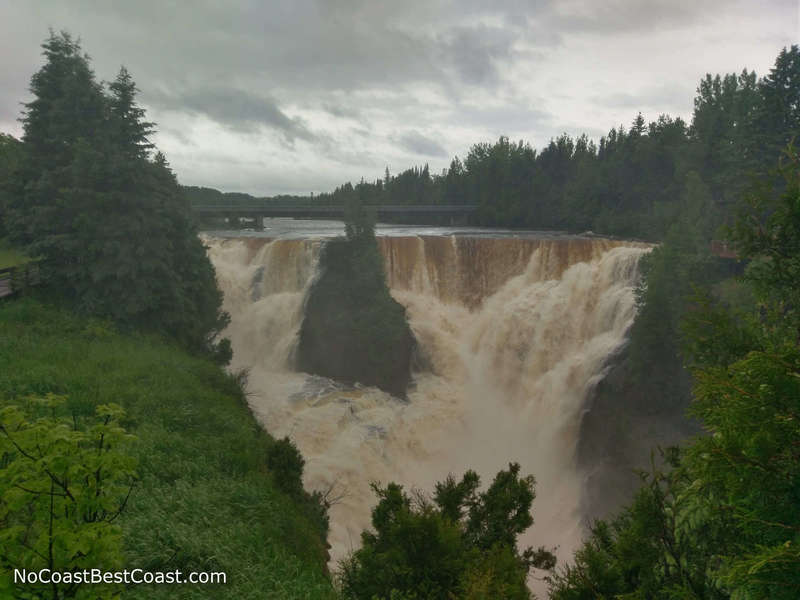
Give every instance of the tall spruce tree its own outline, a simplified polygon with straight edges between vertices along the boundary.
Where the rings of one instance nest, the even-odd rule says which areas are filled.
[[[96,81],[79,43],[65,33],[52,33],[44,45],[46,64],[32,78],[33,101],[27,104],[23,121],[25,129],[23,163],[15,182],[10,223],[15,240],[27,246],[31,254],[42,258],[44,282],[50,293],[85,313],[112,318],[121,324],[165,332],[192,349],[214,352],[222,361],[230,357],[229,345],[215,346],[214,339],[228,321],[221,309],[221,295],[204,247],[190,221],[187,203],[173,173],[160,153],[151,158],[153,125],[145,120],[145,111],[136,104],[136,85],[124,66],[106,93]]]
[[[765,165],[768,170],[775,167],[775,159],[783,147],[793,139],[800,135],[800,46],[794,45],[782,49],[768,75],[761,79],[758,85],[761,101],[757,111],[756,122],[758,127],[753,138],[757,145],[757,150],[766,160]]]
[[[60,190],[75,187],[75,156],[80,146],[93,146],[99,136],[105,116],[106,105],[101,86],[96,81],[86,55],[81,53],[80,45],[66,33],[56,34],[52,32],[43,46],[46,63],[31,79],[30,90],[35,99],[25,105],[23,142],[25,151],[16,185],[12,194],[10,227],[12,235],[17,241],[34,246],[35,253],[49,258],[51,262],[65,269],[72,261],[75,240],[67,235],[85,208],[81,202],[68,203],[61,201]]]
[[[108,86],[111,94],[109,100],[111,133],[110,137],[123,149],[129,152],[132,158],[146,158],[150,150],[154,147],[149,138],[155,131],[155,124],[144,120],[146,111],[136,105],[136,94],[138,90],[128,70],[123,65],[118,73],[116,80]]]
[[[0,133],[0,238],[4,238],[8,233],[6,220],[10,205],[11,192],[10,183],[14,178],[20,162],[22,150],[22,143],[11,135]]]

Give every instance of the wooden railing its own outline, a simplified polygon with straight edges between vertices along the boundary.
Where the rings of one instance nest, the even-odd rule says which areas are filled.
[[[7,268],[0,269],[0,298],[10,296],[24,291],[31,286],[39,284],[41,280],[40,269],[40,265],[36,260],[25,264]]]

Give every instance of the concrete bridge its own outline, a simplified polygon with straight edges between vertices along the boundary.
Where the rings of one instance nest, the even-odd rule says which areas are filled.
[[[253,219],[257,229],[263,228],[263,219],[273,217],[341,220],[344,216],[344,208],[340,206],[265,203],[256,205],[194,205],[190,208],[196,215],[216,216],[229,218],[234,217]],[[429,220],[433,219],[451,224],[466,224],[468,215],[477,209],[478,205],[375,205],[365,207],[374,211],[378,220],[413,222],[415,220]]]

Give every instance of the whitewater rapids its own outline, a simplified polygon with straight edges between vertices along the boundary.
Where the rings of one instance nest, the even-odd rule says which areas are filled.
[[[232,369],[249,368],[250,406],[262,425],[276,437],[290,436],[306,459],[304,483],[308,490],[328,490],[345,495],[330,509],[331,566],[360,544],[360,532],[370,525],[370,511],[376,502],[369,483],[395,481],[409,488],[431,491],[435,482],[472,468],[480,474],[485,485],[512,460],[521,463],[523,474],[535,474],[537,496],[533,506],[534,526],[520,539],[523,545],[557,546],[560,561],[569,557],[578,544],[584,525],[579,511],[582,483],[575,458],[581,414],[587,394],[602,376],[607,358],[622,345],[634,317],[638,261],[650,248],[644,244],[574,236],[489,237],[408,235],[379,238],[392,295],[405,307],[427,371],[417,373],[406,403],[374,388],[351,388],[292,370],[291,360],[303,314],[303,300],[315,274],[322,239],[205,238],[232,321],[225,334],[231,339],[234,351]]]

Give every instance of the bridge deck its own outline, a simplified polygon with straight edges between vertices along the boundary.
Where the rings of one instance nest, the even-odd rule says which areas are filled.
[[[302,216],[317,215],[332,216],[344,214],[344,208],[340,206],[316,206],[288,205],[272,206],[265,204],[259,205],[193,205],[191,208],[193,212],[204,214],[243,215],[244,216]],[[477,209],[477,205],[375,205],[365,207],[379,214],[390,215],[463,215],[473,212]]]

